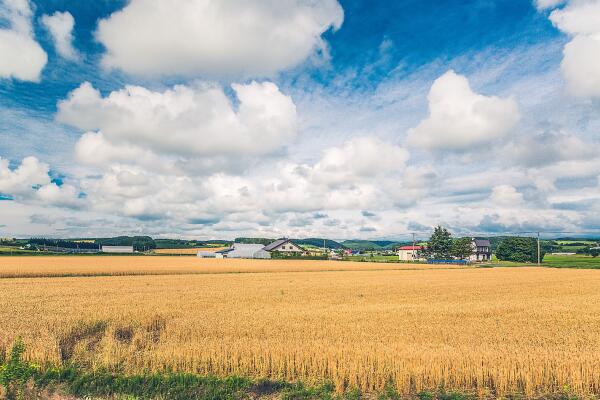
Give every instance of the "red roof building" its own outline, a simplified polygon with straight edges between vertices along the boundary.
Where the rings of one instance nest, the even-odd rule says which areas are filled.
[[[398,249],[401,250],[421,250],[425,247],[423,246],[402,246]]]
[[[399,261],[410,261],[408,262],[417,261],[420,259],[420,251],[424,249],[424,246],[401,246],[398,250]]]

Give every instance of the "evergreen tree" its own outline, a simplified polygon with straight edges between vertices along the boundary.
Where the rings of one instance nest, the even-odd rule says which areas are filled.
[[[453,240],[452,240],[451,235],[444,227],[439,226],[435,228],[433,233],[428,243],[426,250],[426,254],[429,258],[438,259],[451,259],[452,257]]]
[[[457,258],[461,260],[465,260],[469,258],[473,253],[472,243],[472,239],[468,237],[457,239],[453,242],[452,250],[452,255]]]

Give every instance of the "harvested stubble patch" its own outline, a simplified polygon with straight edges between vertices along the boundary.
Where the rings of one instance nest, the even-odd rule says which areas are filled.
[[[225,377],[233,375],[317,384],[330,381],[340,390],[355,387],[367,392],[381,391],[389,381],[401,394],[443,390],[498,395],[521,393],[532,396],[569,392],[581,395],[600,394],[600,273],[592,270],[565,270],[540,268],[494,269],[349,271],[242,274],[4,279],[0,281],[0,347],[8,348],[18,334],[28,343],[27,357],[41,364],[68,365],[73,362],[90,370],[104,369],[125,374],[138,374],[144,371],[173,371]]]

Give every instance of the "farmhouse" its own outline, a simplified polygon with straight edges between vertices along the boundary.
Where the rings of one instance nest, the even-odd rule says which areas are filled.
[[[416,261],[420,259],[419,252],[423,250],[425,248],[422,246],[403,246],[398,249],[399,260],[402,261]]]
[[[275,241],[264,247],[265,251],[271,252],[275,251],[285,253],[304,253],[305,251],[304,249],[294,243],[290,239],[282,238],[284,239],[279,239]]]
[[[492,255],[491,248],[491,244],[489,240],[485,239],[478,239],[472,238],[472,247],[473,251],[471,256],[469,258],[470,261],[490,261]]]
[[[134,251],[133,246],[102,246],[102,252],[107,253],[133,253]]]

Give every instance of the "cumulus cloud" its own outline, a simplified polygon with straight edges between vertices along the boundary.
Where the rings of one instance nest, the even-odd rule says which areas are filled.
[[[49,168],[47,164],[41,162],[35,157],[30,156],[23,159],[20,165],[13,169],[10,168],[8,160],[0,158],[0,193],[12,195],[23,195],[31,192],[33,187],[50,183],[50,177],[48,176]]]
[[[494,203],[498,205],[505,206],[516,206],[523,202],[523,195],[517,191],[515,187],[508,185],[498,185],[493,188],[490,196],[490,200]]]
[[[576,96],[593,97],[600,97],[600,2],[589,0],[581,0],[577,1],[569,1],[565,7],[552,11],[549,18],[558,29],[572,37],[571,41],[565,45],[563,52],[563,59],[561,69],[569,91]]]
[[[119,157],[128,157],[127,150],[117,158],[113,155],[107,159],[103,154],[104,140],[100,133],[86,133],[82,139],[89,143],[79,143],[77,147],[90,147],[83,152],[93,157],[93,148],[100,148],[100,158],[108,161],[104,166],[94,165],[102,170],[101,176],[94,175],[82,178],[81,185],[91,209],[101,212],[109,212],[146,221],[151,221],[160,219],[178,221],[192,225],[194,229],[234,230],[236,226],[272,225],[278,218],[294,228],[300,229],[300,222],[307,226],[316,221],[323,225],[329,216],[322,210],[345,210],[378,208],[383,204],[395,202],[385,188],[403,188],[405,165],[409,153],[401,147],[370,137],[363,137],[352,139],[338,146],[324,150],[320,158],[314,162],[301,164],[283,160],[267,163],[245,174],[231,174],[215,171],[206,176],[184,172],[176,169],[151,169],[139,163],[122,161]],[[353,162],[361,157],[366,158],[361,162]],[[384,180],[389,184],[379,187]],[[285,217],[289,212],[293,217]]]
[[[240,105],[235,107],[221,88],[213,85],[198,84],[191,86],[179,85],[163,92],[154,92],[140,86],[127,86],[104,97],[89,83],[84,83],[70,94],[68,98],[58,104],[57,120],[83,130],[97,130],[102,132],[102,136],[89,135],[83,138],[85,142],[79,145],[78,151],[84,154],[90,143],[102,143],[103,157],[108,157],[107,153],[119,153],[111,156],[123,158],[137,154],[133,147],[150,150],[156,153],[193,157],[226,155],[231,157],[242,156],[255,156],[269,154],[279,149],[295,137],[297,128],[296,108],[291,98],[281,93],[275,84],[252,82],[248,84],[233,84],[232,88]],[[104,140],[115,146],[105,145]],[[124,148],[113,147],[127,145]]]
[[[275,1],[253,0],[132,0],[121,10],[100,21],[96,34],[97,40],[107,48],[102,63],[109,68],[118,68],[128,73],[158,75],[158,74],[215,77],[229,76],[240,77],[267,76],[279,71],[297,65],[316,51],[327,53],[327,46],[321,36],[326,30],[339,28],[343,20],[343,11],[337,0],[281,0]]]
[[[20,165],[15,168],[11,169],[9,165],[8,160],[0,158],[0,193],[7,194],[20,201],[37,203],[43,205],[63,207],[78,207],[82,205],[82,201],[79,197],[79,191],[73,186],[69,184],[64,184],[60,186],[51,181],[49,173],[49,165],[41,162],[35,157],[30,156],[25,158],[21,161]]]
[[[42,16],[41,21],[42,25],[46,28],[52,37],[53,42],[57,52],[63,57],[69,60],[77,60],[80,56],[73,46],[73,30],[75,23],[73,16],[68,12],[58,12],[58,11],[51,15],[46,15]]]
[[[31,23],[32,11],[30,4],[28,0],[4,0],[0,5],[0,19],[7,20],[8,28],[0,29],[0,78],[12,78],[25,81],[39,81],[41,72],[47,62],[47,55],[41,47],[35,40]]]
[[[35,198],[45,205],[50,205],[58,207],[77,208],[81,207],[85,204],[79,194],[80,192],[73,186],[69,184],[64,184],[60,186],[54,183],[50,183],[40,187],[35,193]]]
[[[465,150],[470,149],[475,145],[482,144],[507,135],[519,120],[519,111],[515,100],[482,95],[475,93],[470,86],[468,79],[450,70],[434,81],[428,96],[430,116],[408,131],[408,139],[411,144],[433,150]]]
[[[342,147],[333,147],[325,150],[321,160],[310,170],[311,178],[316,182],[321,182],[333,186],[343,184],[353,184],[360,181],[393,172],[403,170],[409,157],[408,151],[404,148],[387,143],[373,137],[360,137],[347,141]]]

